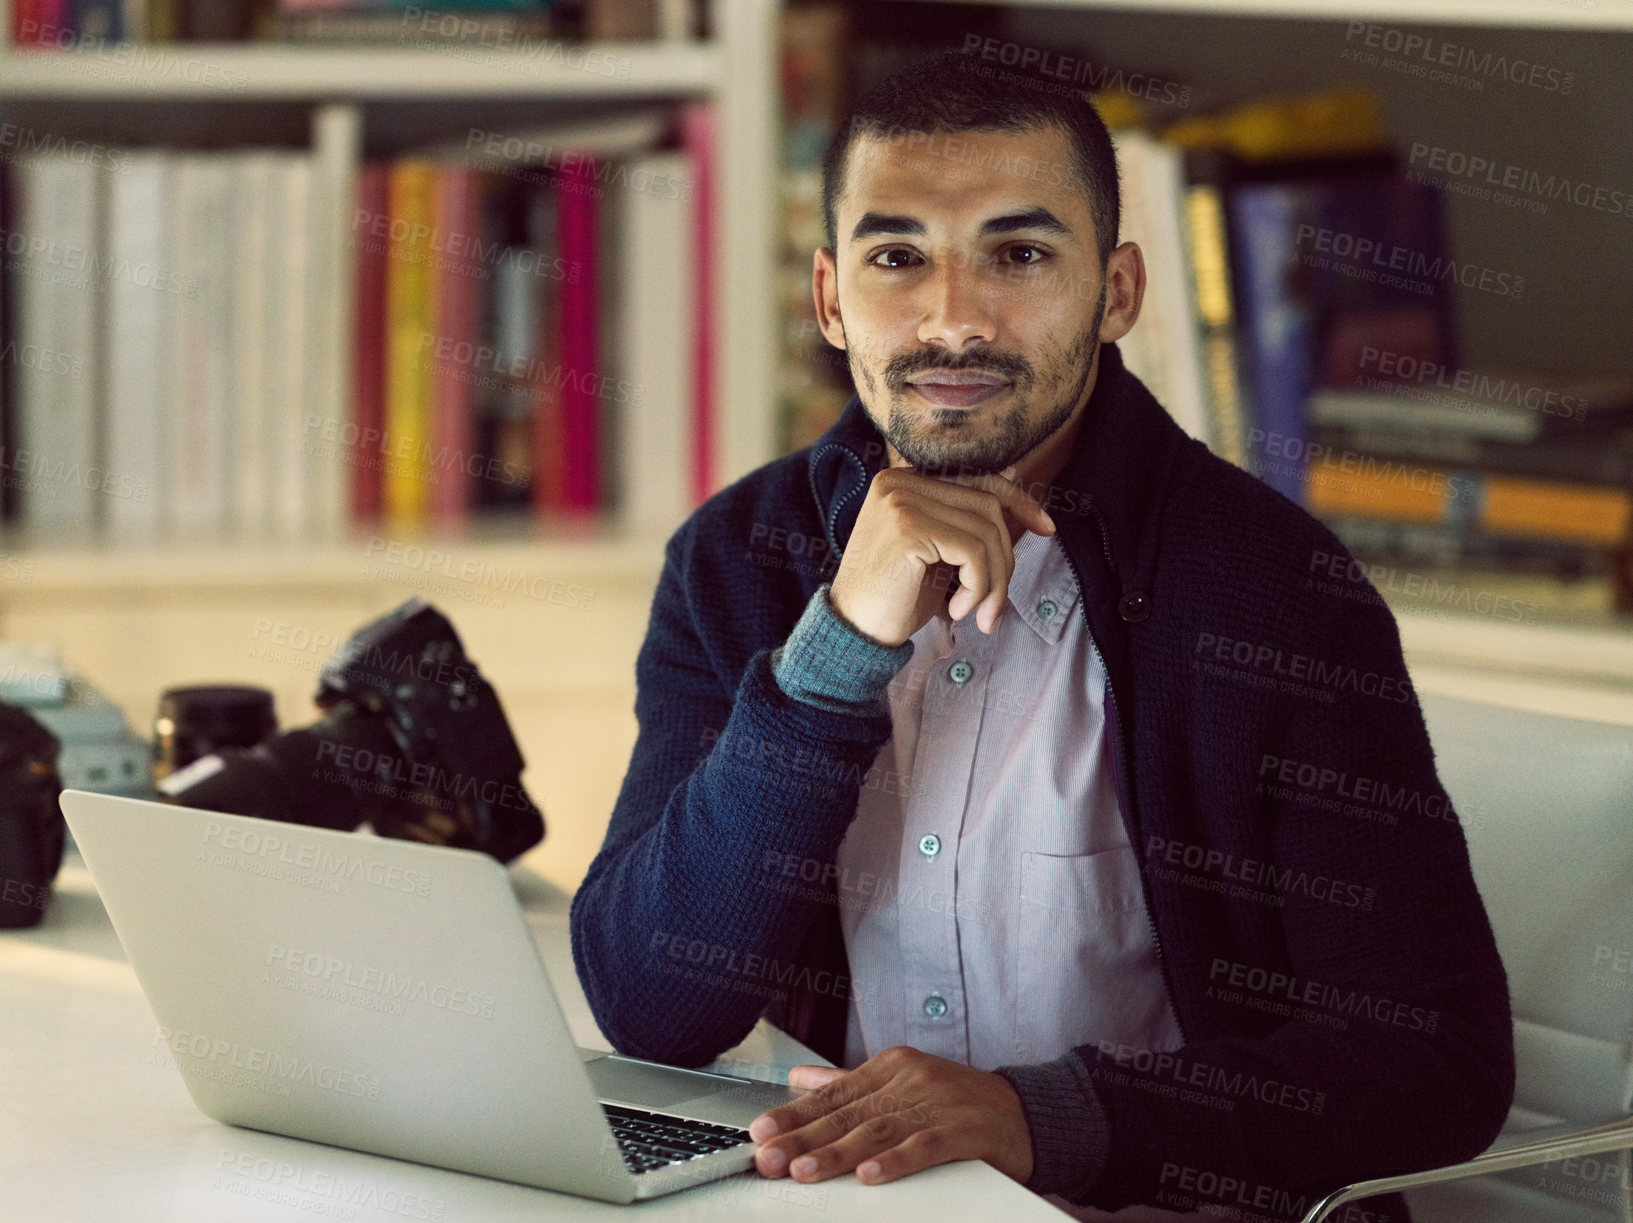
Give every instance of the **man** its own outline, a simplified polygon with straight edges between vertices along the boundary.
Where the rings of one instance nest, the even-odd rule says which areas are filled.
[[[1466,1158],[1490,1144],[1512,1099],[1514,1067],[1505,977],[1405,670],[1393,619],[1366,583],[1337,598],[1327,577],[1350,559],[1336,538],[1297,507],[1188,439],[1122,364],[1114,343],[1135,325],[1146,283],[1140,250],[1117,242],[1117,181],[1110,140],[1092,107],[949,54],[909,68],[869,94],[836,138],[824,169],[829,245],[814,256],[813,285],[823,335],[846,352],[858,393],[826,436],[712,496],[671,539],[637,668],[639,739],[606,838],[571,911],[575,962],[601,1028],[621,1051],[688,1066],[710,1062],[766,1014],[845,1069],[799,1068],[790,1081],[819,1089],[754,1123],[763,1175],[889,1181],[946,1160],[980,1158],[1040,1193],[1106,1210],[1144,1203],[1192,1209],[1224,1196],[1289,1213],[1334,1184]],[[1388,1198],[1372,1218],[1407,1219],[1403,1202]]]

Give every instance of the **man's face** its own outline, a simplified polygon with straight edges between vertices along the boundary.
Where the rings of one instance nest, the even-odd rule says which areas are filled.
[[[1067,132],[1052,124],[1021,133],[979,131],[886,139],[862,137],[853,144],[836,216],[836,252],[818,251],[814,276],[819,310],[829,341],[844,349],[863,406],[886,439],[910,465],[933,471],[994,474],[1017,462],[1058,431],[1090,395],[1098,343],[1125,334],[1126,303],[1119,299],[1115,326],[1102,327],[1107,287],[1088,199],[1074,170]],[[1126,261],[1127,246],[1112,257]]]

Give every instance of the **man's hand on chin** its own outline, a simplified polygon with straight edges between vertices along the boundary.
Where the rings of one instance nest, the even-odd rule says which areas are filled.
[[[1031,1177],[1034,1159],[1029,1130],[1019,1096],[1005,1078],[900,1045],[880,1053],[853,1070],[798,1065],[789,1074],[790,1086],[815,1089],[796,1101],[762,1114],[750,1127],[750,1135],[761,1145],[755,1160],[762,1175],[815,1183],[853,1170],[867,1184],[890,1182],[936,1164],[978,1158],[1023,1184]]]

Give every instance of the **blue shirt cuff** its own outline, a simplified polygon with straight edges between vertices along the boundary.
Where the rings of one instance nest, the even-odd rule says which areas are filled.
[[[995,1071],[1009,1081],[1020,1097],[1032,1140],[1034,1165],[1027,1187],[1040,1195],[1056,1195],[1081,1205],[1105,1168],[1110,1146],[1109,1124],[1103,1106],[1088,1079],[1082,1060],[1072,1052],[1055,1061],[1036,1065],[1000,1067]]]
[[[913,655],[911,639],[894,648],[872,641],[850,625],[833,607],[829,597],[830,584],[824,583],[815,591],[801,617],[785,643],[773,651],[769,660],[778,686],[793,699],[833,712],[877,715],[888,710],[885,694],[890,682]]]

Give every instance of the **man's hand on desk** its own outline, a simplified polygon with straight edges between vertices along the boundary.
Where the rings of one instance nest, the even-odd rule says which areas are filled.
[[[867,1184],[892,1181],[936,1164],[979,1158],[1023,1185],[1031,1176],[1034,1160],[1030,1134],[1019,1096],[1005,1078],[903,1046],[886,1050],[853,1070],[800,1065],[789,1073],[790,1086],[815,1089],[795,1102],[767,1112],[753,1122],[749,1133],[761,1145],[756,1157],[758,1170],[767,1177],[789,1175],[798,1182],[818,1182],[853,1170]]]

